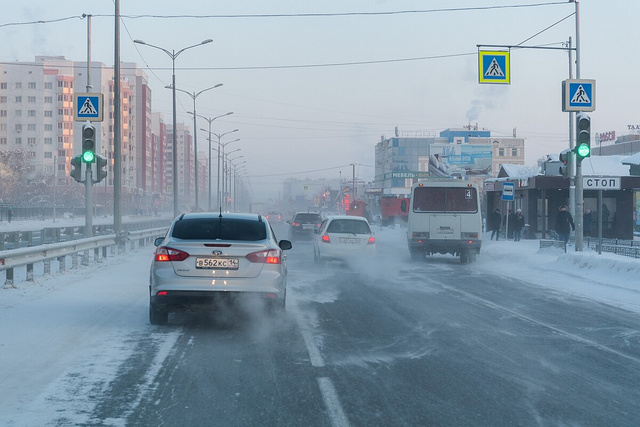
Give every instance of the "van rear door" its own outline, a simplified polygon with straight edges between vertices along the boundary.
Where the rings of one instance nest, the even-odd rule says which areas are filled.
[[[432,214],[431,217],[429,234],[431,239],[454,240],[461,240],[461,215]]]

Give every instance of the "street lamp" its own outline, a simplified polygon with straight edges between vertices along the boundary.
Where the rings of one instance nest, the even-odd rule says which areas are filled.
[[[178,207],[178,181],[177,177],[178,173],[177,160],[177,131],[176,127],[177,123],[176,110],[175,59],[184,51],[195,47],[213,42],[213,39],[208,39],[192,46],[188,46],[178,51],[172,50],[170,51],[164,48],[147,43],[141,40],[134,40],[134,43],[145,45],[155,48],[164,52],[172,59],[172,85],[173,111],[173,141],[172,145],[173,151],[173,193],[174,217],[177,217],[179,212]]]
[[[238,128],[233,130],[225,133],[219,134],[214,134],[218,139],[218,148],[217,177],[217,181],[218,203],[218,208],[222,207],[222,195],[220,191],[220,180],[221,176],[220,171],[220,161],[221,153],[224,157],[224,147],[232,143],[241,140],[239,139],[234,140],[228,142],[224,144],[221,143],[221,138],[226,135],[231,133],[238,132]]]
[[[237,190],[238,166],[240,166],[240,170],[246,166],[242,165],[248,161],[244,160],[234,164],[230,161],[233,171],[231,172],[229,184],[229,192],[232,196],[232,201],[233,199],[232,205],[234,212],[238,212],[237,195]]]
[[[233,175],[232,170],[234,165],[233,161],[244,157],[243,155],[239,155],[235,157],[230,159],[228,154],[227,156],[227,165],[226,171],[227,173],[225,177],[225,186],[223,191],[230,196],[225,198],[225,206],[227,205],[228,199],[232,194],[232,181]],[[233,151],[238,151],[237,149]]]
[[[219,83],[214,86],[204,89],[198,92],[194,92],[192,93],[182,89],[175,88],[175,90],[185,93],[190,96],[193,100],[193,115],[194,123],[193,127],[194,149],[194,173],[195,177],[194,181],[195,187],[195,201],[196,211],[199,211],[198,183],[198,172],[197,149],[197,139],[196,102],[196,98],[201,94],[209,90],[220,87],[224,84]],[[168,86],[165,86],[165,88],[173,88],[173,84]]]
[[[198,114],[197,116],[202,118],[206,120],[209,124],[208,133],[208,211],[211,211],[211,185],[212,177],[211,173],[212,169],[211,160],[211,136],[212,134],[211,129],[212,123],[215,119],[233,114],[233,112],[228,112],[228,113],[211,118],[206,117]],[[207,132],[204,128],[200,130]],[[188,113],[194,114],[192,111]]]

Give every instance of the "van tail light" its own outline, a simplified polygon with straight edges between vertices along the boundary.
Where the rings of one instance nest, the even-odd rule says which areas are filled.
[[[329,235],[325,235],[327,234],[321,236],[323,237],[321,238],[322,242],[327,243],[331,243],[330,240],[330,239]]]
[[[182,261],[189,257],[189,254],[183,251],[182,251],[167,247],[157,247],[155,255],[155,262],[178,261]]]
[[[368,240],[367,244],[375,244],[375,238],[374,236],[370,236]]]
[[[259,251],[248,254],[246,257],[250,262],[255,263],[277,264],[281,264],[281,250],[265,250],[263,251]]]

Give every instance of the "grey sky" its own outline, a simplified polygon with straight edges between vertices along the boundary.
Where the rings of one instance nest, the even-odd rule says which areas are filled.
[[[221,133],[238,128],[236,148],[241,148],[254,188],[279,185],[284,176],[264,176],[287,173],[296,178],[337,177],[340,170],[350,176],[351,167],[336,168],[351,163],[361,164],[357,173],[366,180],[373,179],[374,147],[382,135],[392,136],[395,125],[402,132],[435,132],[474,123],[498,136],[511,136],[514,128],[526,141],[526,164],[533,164],[546,153],[557,153],[568,146],[568,114],[561,111],[561,81],[568,78],[569,56],[563,51],[520,49],[511,51],[511,85],[478,85],[477,44],[517,45],[550,26],[563,21],[523,44],[559,46],[571,36],[575,45],[575,16],[561,21],[575,11],[574,3],[546,1],[358,1],[265,1],[253,0],[176,2],[163,0],[121,2],[121,60],[145,67],[153,93],[153,110],[171,116],[171,91],[163,88],[171,82],[171,58],[157,50],[132,43],[135,38],[175,51],[209,38],[215,42],[182,53],[176,61],[177,87],[193,93],[221,82],[225,85],[198,97],[198,113],[211,117],[233,111],[234,115],[214,121],[214,132]],[[640,61],[632,41],[640,6],[634,0],[580,1],[581,51],[581,78],[597,79],[597,109],[592,115],[595,132],[632,133],[626,126],[640,123],[637,101],[640,96],[636,78]],[[74,19],[27,25],[5,25],[33,21],[50,21],[92,13],[93,60],[113,65],[114,3],[101,1],[34,2],[12,6],[3,0],[0,36],[4,43],[0,61],[32,61],[36,55],[61,55],[76,61],[86,59],[86,20]],[[178,120],[191,123],[192,100],[185,94],[178,94]],[[199,133],[199,150],[206,150],[206,134]],[[280,15],[354,13],[349,15],[276,16]]]

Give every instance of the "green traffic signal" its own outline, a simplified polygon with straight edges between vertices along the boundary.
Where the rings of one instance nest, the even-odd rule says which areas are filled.
[[[96,144],[95,137],[96,135],[95,128],[89,121],[82,127],[82,161],[86,163],[93,163],[95,160],[95,150]]]
[[[576,115],[577,139],[577,145],[575,151],[577,155],[577,159],[580,160],[590,156],[591,128],[591,120],[588,114],[581,112]]]
[[[82,155],[83,162],[88,163],[93,163],[95,159],[95,154],[91,151],[84,151]]]
[[[578,146],[576,151],[578,156],[582,158],[589,157],[590,155],[590,148],[589,144],[585,143],[583,143]]]

